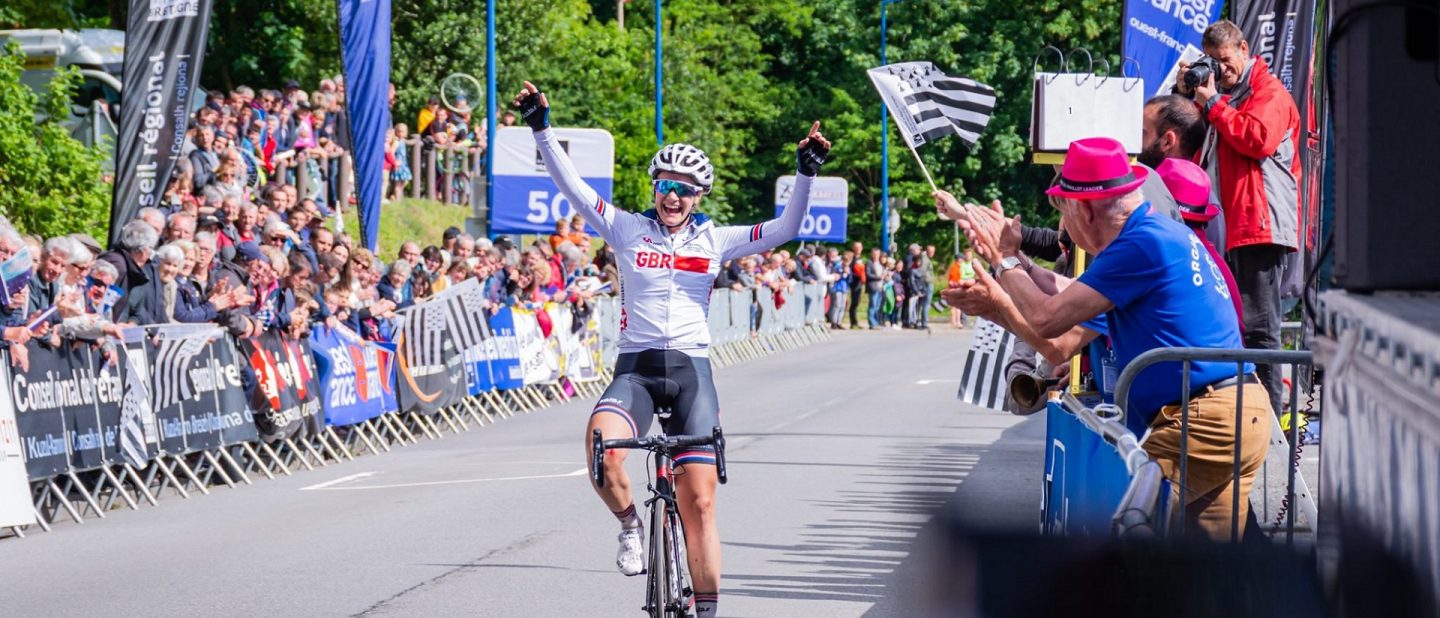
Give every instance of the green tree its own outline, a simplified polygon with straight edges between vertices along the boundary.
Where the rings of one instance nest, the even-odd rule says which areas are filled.
[[[0,54],[0,213],[7,217],[21,230],[47,237],[81,231],[98,238],[106,238],[112,186],[103,179],[102,162],[108,157],[107,148],[88,148],[72,137],[59,120],[69,116],[69,101],[80,78],[74,69],[59,71],[43,98],[20,82],[24,57],[12,42]]]
[[[335,0],[214,0],[201,83],[205,88],[230,90],[241,83],[256,88],[278,88],[291,78],[299,81],[306,90],[313,89],[321,79],[339,74],[341,65],[338,27],[338,14]]]

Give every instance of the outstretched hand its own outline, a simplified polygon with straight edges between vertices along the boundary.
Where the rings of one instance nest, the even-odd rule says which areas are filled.
[[[1004,256],[1018,253],[1021,239],[1021,227],[1019,215],[1012,218],[1006,217],[1000,200],[993,200],[987,208],[969,203],[963,206],[963,214],[959,221],[960,227],[965,230],[967,237],[976,251],[984,260],[992,265],[999,262]]]
[[[813,124],[806,138],[802,139],[797,145],[798,170],[801,174],[812,177],[818,175],[820,168],[828,159],[831,143],[820,131],[821,123],[817,120]]]
[[[953,194],[943,190],[935,190],[932,194],[935,200],[936,212],[943,219],[955,221],[960,221],[964,219],[964,208],[958,201]]]
[[[549,126],[548,118],[549,106],[547,97],[531,82],[525,80],[523,87],[512,100],[512,107],[519,111],[522,118],[533,131],[538,132],[543,130]]]

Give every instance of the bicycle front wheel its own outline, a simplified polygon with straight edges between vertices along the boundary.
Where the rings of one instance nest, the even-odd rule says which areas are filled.
[[[688,567],[688,556],[684,530],[682,521],[677,512],[671,511],[668,514],[669,523],[667,555],[671,557],[670,579],[672,583],[672,592],[676,610],[674,615],[678,617],[689,617],[688,611],[693,597],[693,585]]]
[[[671,603],[669,563],[666,536],[668,535],[667,524],[669,507],[664,500],[657,500],[651,511],[650,535],[648,551],[649,565],[648,591],[646,608],[652,618],[668,618],[673,615],[669,612]]]

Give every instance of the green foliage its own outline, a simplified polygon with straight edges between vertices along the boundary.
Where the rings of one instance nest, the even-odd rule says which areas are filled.
[[[394,259],[402,243],[412,241],[419,243],[422,248],[431,244],[439,245],[445,229],[452,226],[465,229],[465,219],[470,213],[469,208],[422,199],[406,199],[381,204],[379,236],[377,247],[379,256],[388,263]],[[344,210],[344,230],[353,237],[358,239],[361,231],[355,208]],[[327,220],[326,227],[334,229],[333,223]]]
[[[48,237],[80,231],[98,238],[106,238],[112,187],[102,179],[102,163],[108,155],[105,148],[88,148],[72,137],[58,119],[69,118],[69,102],[80,77],[73,69],[58,72],[43,99],[19,81],[24,59],[13,43],[0,52],[0,213],[9,218],[20,230]]]
[[[280,88],[287,79],[297,79],[305,90],[314,89],[320,80],[339,74],[341,65],[338,28],[338,13],[335,0],[213,0],[210,29],[201,83],[207,89],[230,89],[242,84],[257,88]]]

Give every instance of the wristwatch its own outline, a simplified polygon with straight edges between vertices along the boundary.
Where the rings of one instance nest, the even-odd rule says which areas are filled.
[[[1006,272],[1013,269],[1025,267],[1026,265],[1024,261],[1018,256],[1006,256],[1000,262],[997,271],[997,275],[1002,275]]]

